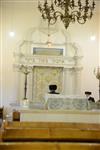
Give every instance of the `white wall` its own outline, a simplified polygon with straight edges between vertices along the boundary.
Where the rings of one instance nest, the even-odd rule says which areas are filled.
[[[41,22],[40,15],[35,5],[38,3],[20,1],[18,2],[8,1],[8,2],[3,0],[1,3],[1,17],[2,23],[0,20],[1,24],[1,32],[0,30],[2,42],[1,43],[1,54],[2,62],[0,72],[1,79],[0,80],[0,89],[1,93],[0,98],[1,105],[7,105],[13,101],[21,99],[19,97],[19,90],[18,92],[19,84],[20,80],[18,79],[20,78],[19,73],[14,72],[13,65],[14,60],[13,53],[13,52],[17,46],[18,43],[24,39],[26,35],[28,30],[32,28],[37,28],[40,26]],[[93,19],[87,22],[87,23],[83,25],[75,24],[71,24],[67,30],[65,34],[66,34],[70,35],[69,39],[73,42],[77,43],[77,44],[80,48],[82,50],[83,54],[84,57],[82,62],[83,66],[82,76],[81,85],[81,94],[84,94],[84,91],[88,90],[92,91],[93,95],[97,100],[98,98],[98,81],[93,73],[94,67],[97,66],[99,61],[98,56],[100,48],[100,38],[99,40],[100,32],[100,27],[99,29],[100,23],[100,14],[98,11],[100,8],[95,7],[97,11],[93,17]],[[15,31],[15,37],[11,37],[10,38],[9,33],[11,30]],[[90,37],[94,33],[96,37],[96,40],[91,42]],[[64,29],[62,23],[58,23],[58,28]],[[58,42],[61,39],[57,39]],[[100,5],[96,5],[98,6],[100,7]]]
[[[81,26],[82,25],[77,25],[77,30],[74,30],[72,25],[71,36],[73,40],[74,41],[79,44],[81,49],[82,49],[83,55],[84,57],[82,62],[83,66],[82,76],[81,85],[81,92],[88,91],[86,90],[91,91],[92,91],[93,95],[97,100],[98,98],[98,81],[95,76],[93,72],[95,67],[99,66],[98,65],[99,60],[98,56],[99,52],[99,24],[98,19],[99,19],[98,17],[100,16],[94,15],[93,19],[88,22],[85,24]],[[95,41],[91,41],[90,38],[93,34],[94,35],[96,36],[96,40]]]

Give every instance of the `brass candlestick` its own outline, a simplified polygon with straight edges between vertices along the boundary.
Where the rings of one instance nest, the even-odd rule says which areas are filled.
[[[23,65],[18,66],[18,71],[22,72],[25,76],[24,87],[24,96],[23,100],[27,100],[27,78],[28,74],[32,71],[32,67],[25,65],[21,64]]]
[[[27,77],[28,75],[31,71],[29,67],[30,66],[21,65],[20,70],[23,74],[24,72],[25,77],[24,88],[24,100],[27,100]]]

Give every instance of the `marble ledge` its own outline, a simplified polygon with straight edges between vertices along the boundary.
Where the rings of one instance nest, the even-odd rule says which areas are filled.
[[[20,109],[20,112],[23,113],[40,113],[44,114],[42,113],[53,114],[82,114],[80,115],[84,114],[83,115],[87,114],[92,115],[100,115],[100,110],[45,110],[35,109],[24,108]]]

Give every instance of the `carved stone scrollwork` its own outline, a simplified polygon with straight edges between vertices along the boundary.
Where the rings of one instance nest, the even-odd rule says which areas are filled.
[[[58,56],[42,56],[42,57],[38,55],[33,55],[33,56],[31,55],[26,57],[24,54],[20,55],[22,54],[17,55],[19,54],[15,54],[15,59],[17,60],[18,58],[19,62],[15,61],[16,64],[19,65],[21,64],[29,66],[29,67],[31,66],[35,67],[33,66],[43,66],[56,67],[60,67],[73,69],[78,70],[76,69],[81,69],[82,67],[80,64],[76,63],[76,59],[77,61],[83,57],[79,56],[81,57],[74,57]]]

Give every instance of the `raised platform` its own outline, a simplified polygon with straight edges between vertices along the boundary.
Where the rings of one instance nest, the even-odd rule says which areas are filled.
[[[68,122],[93,123],[100,123],[100,109],[95,109],[95,107],[94,106],[97,105],[97,104],[93,102],[93,106],[93,107],[90,107],[90,105],[87,100],[79,97],[74,98],[72,97],[66,97],[62,95],[56,96],[58,95],[54,95],[50,94],[52,95],[47,95],[46,100],[47,101],[43,104],[39,102],[33,102],[35,103],[28,101],[24,101],[24,103],[20,104],[16,105],[18,104],[11,105],[12,110],[15,109],[19,111],[20,113],[20,121],[35,121],[52,122]]]
[[[86,112],[86,110],[82,111],[76,110],[73,111],[69,110],[62,110],[64,111],[58,110],[35,110],[25,109],[21,109],[20,112],[20,117],[21,121],[39,121],[48,122],[46,121],[51,122],[73,122],[88,123],[100,123],[100,111],[95,110],[91,111],[87,110]]]

